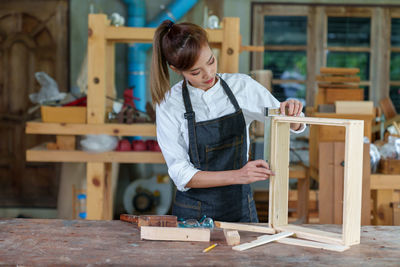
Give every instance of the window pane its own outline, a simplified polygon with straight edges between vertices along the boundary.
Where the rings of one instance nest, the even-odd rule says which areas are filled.
[[[294,72],[289,76],[294,76],[290,79],[302,80],[306,80],[307,64],[306,52],[300,51],[276,51],[266,50],[264,53],[264,69],[272,70],[274,79],[289,79],[284,77],[287,76],[287,72]]]
[[[264,16],[264,45],[306,45],[307,41],[307,17],[303,16]]]
[[[398,113],[400,113],[400,86],[391,86],[390,89],[390,97],[397,112]]]
[[[286,100],[289,98],[296,98],[303,102],[303,106],[305,106],[306,89],[304,84],[294,83],[286,83],[284,84],[276,84],[272,86],[272,92],[273,96],[279,100],[281,102]]]
[[[400,53],[391,52],[390,71],[390,80],[400,80]]]
[[[370,47],[370,33],[371,29],[370,22],[370,18],[339,17],[328,17],[328,46],[347,46]]]
[[[391,23],[391,45],[394,46],[400,46],[400,19],[398,18],[392,18]]]
[[[369,80],[369,65],[370,57],[369,53],[365,52],[328,52],[327,59],[327,67],[337,67],[356,68],[360,69],[359,75],[362,80]]]

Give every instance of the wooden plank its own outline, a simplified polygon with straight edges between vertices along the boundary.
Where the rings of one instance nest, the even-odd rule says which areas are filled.
[[[235,223],[223,222],[219,221],[215,221],[214,223],[217,228],[228,229],[242,231],[254,232],[261,233],[271,234],[275,234],[276,231],[272,228],[263,226],[253,225]]]
[[[370,177],[370,189],[373,190],[387,190],[400,189],[400,175],[391,175],[375,174],[371,174]]]
[[[317,81],[322,82],[339,83],[343,83],[360,82],[360,77],[351,77],[333,76],[327,76],[317,75],[316,78]]]
[[[391,207],[391,204],[393,200],[393,194],[394,190],[374,190],[372,191],[373,205],[373,219],[372,223],[375,225],[392,225],[393,223],[393,211]]]
[[[271,125],[271,159],[270,166],[272,171],[274,171],[275,175],[270,177],[270,185],[269,190],[270,194],[269,209],[269,223],[271,227],[274,227],[282,225],[287,225],[288,221],[288,198],[289,176],[289,159],[290,137],[290,123],[282,123],[277,120],[278,116],[273,118]],[[285,117],[278,117],[280,118],[287,118]]]
[[[283,232],[281,233],[269,236],[267,235],[262,236],[253,241],[248,243],[244,243],[240,245],[232,247],[232,249],[238,251],[242,251],[259,246],[265,244],[281,239],[287,237],[291,236],[295,233],[289,232]]]
[[[396,116],[397,114],[396,110],[393,104],[393,103],[389,97],[382,99],[379,103],[383,113],[385,115],[385,119],[390,119]]]
[[[152,43],[154,35],[155,28],[140,27],[123,27],[107,26],[105,34],[105,38],[109,41],[116,43]],[[210,43],[223,43],[223,31],[220,29],[206,29]]]
[[[140,229],[140,239],[148,240],[169,241],[189,241],[206,242],[210,242],[210,230],[202,228],[183,228],[165,227],[143,226]]]
[[[310,184],[310,179],[308,175],[308,173],[304,179],[298,179],[297,182],[298,198],[296,210],[298,218],[299,223],[308,223],[309,218],[309,214]],[[290,178],[290,173],[289,176]]]
[[[350,101],[362,101],[364,98],[364,90],[362,89],[339,89],[327,88],[326,91],[326,97],[325,102],[328,104],[333,104],[337,101],[341,101],[345,100]]]
[[[320,73],[323,74],[327,74],[344,75],[354,75],[358,73],[359,73],[359,68],[339,68],[325,67],[321,67],[320,69]]]
[[[89,22],[88,51],[88,81],[87,104],[87,119],[88,123],[96,124],[100,124],[104,123],[105,112],[106,86],[106,44],[105,37],[107,18],[105,14],[89,14]]]
[[[229,246],[235,246],[240,244],[240,236],[237,230],[235,230],[223,229],[224,234],[226,241]]]
[[[295,237],[324,243],[340,245],[343,245],[342,240],[341,234],[333,233],[314,229],[308,228],[303,227],[295,225],[284,225],[286,226],[282,226],[276,227],[276,230],[286,232],[293,232],[295,233]]]
[[[361,216],[361,225],[370,225],[371,223],[371,198],[370,193],[371,195],[370,186],[371,167],[370,164],[370,144],[366,143],[364,143],[363,156],[363,164],[362,197],[362,204],[361,209],[362,207]]]
[[[357,120],[352,119],[354,120],[346,119],[351,118],[351,115],[347,116],[345,116],[334,114],[328,114],[320,113],[321,118],[315,117],[301,117],[283,116],[279,116],[273,117],[272,121],[282,123],[280,122],[294,123],[296,122],[301,123],[317,125],[322,125],[341,126],[345,126],[349,124],[354,123],[354,121],[359,121]],[[357,116],[357,118],[373,118],[370,116]],[[334,119],[334,117],[347,117],[344,119]],[[327,118],[323,117],[324,115],[329,116],[332,118]],[[318,113],[313,114],[313,115],[317,114],[318,116]]]
[[[333,182],[333,188],[332,186],[333,194],[333,222],[330,223],[339,224],[343,224],[343,202],[344,180],[344,165],[347,163],[344,161],[345,153],[345,142],[334,142],[334,151],[333,155],[334,159],[333,161],[334,165]]]
[[[335,101],[335,112],[338,114],[374,114],[374,110],[373,101]]]
[[[320,142],[319,145],[319,211],[319,223],[324,224],[332,224],[334,220],[333,217],[333,203],[334,173],[334,142]]]
[[[356,83],[336,83],[324,82],[320,82],[318,83],[319,91],[322,88],[335,88],[352,89],[358,89],[360,86],[360,84]]]
[[[98,153],[92,153],[84,151],[70,150],[46,150],[44,146],[37,147],[30,149],[26,151],[26,157],[27,161],[38,162],[109,162],[132,163],[165,163],[162,153],[158,152],[146,151],[138,151],[128,152],[114,151]]]
[[[347,246],[338,245],[321,243],[307,240],[303,240],[295,238],[286,238],[278,240],[276,242],[284,244],[308,247],[326,250],[339,252],[343,252],[351,247]]]
[[[238,73],[239,69],[240,36],[240,22],[239,18],[231,18],[225,17],[223,20],[223,40],[221,52],[220,57],[220,65],[219,72],[234,73]]]
[[[87,195],[87,220],[102,220],[107,219],[109,220],[113,218],[105,218],[104,213],[104,203],[105,181],[105,167],[103,163],[92,162],[87,164],[86,171]]]
[[[363,121],[353,121],[346,129],[345,159],[344,178],[343,215],[343,244],[347,246],[359,244],[360,240],[361,210],[362,180],[362,157],[357,157],[354,155],[363,155]]]
[[[46,123],[31,121],[26,124],[25,132],[28,134],[43,134],[72,135],[102,134],[105,134],[115,136],[156,136],[156,128],[155,124],[151,123],[118,124],[115,123],[99,124],[61,123]]]

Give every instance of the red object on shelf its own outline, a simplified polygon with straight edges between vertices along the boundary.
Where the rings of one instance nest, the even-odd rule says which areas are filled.
[[[86,106],[87,104],[87,96],[86,96],[79,98],[75,100],[65,104],[62,106]]]
[[[126,139],[122,139],[124,140],[119,140],[117,148],[117,151],[131,151],[131,143]]]
[[[144,141],[142,140],[134,140],[132,143],[132,150],[137,151],[146,151],[147,147]]]
[[[159,146],[157,141],[155,140],[147,140],[146,143],[147,150],[151,151],[160,152],[161,152],[161,150]]]
[[[123,106],[126,107],[132,107],[135,111],[136,109],[136,107],[134,103],[134,100],[140,100],[140,98],[134,97],[133,94],[133,88],[128,88],[130,89],[125,89],[123,94],[124,102]]]

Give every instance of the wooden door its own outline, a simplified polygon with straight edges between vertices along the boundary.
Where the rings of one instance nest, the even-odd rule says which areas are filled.
[[[0,1],[0,206],[35,207],[56,207],[57,201],[58,179],[58,164],[35,163],[25,162],[25,150],[50,139],[50,136],[30,135],[25,134],[25,122],[39,116],[39,111],[29,114],[28,110],[34,106],[29,99],[29,94],[40,91],[40,86],[34,78],[34,72],[44,71],[57,81],[60,91],[67,91],[68,84],[68,0],[15,0],[11,1]]]

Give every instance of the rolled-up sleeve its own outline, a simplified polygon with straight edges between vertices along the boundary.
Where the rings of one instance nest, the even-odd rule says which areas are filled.
[[[181,130],[180,123],[173,110],[169,111],[167,107],[162,104],[156,106],[156,119],[157,139],[168,168],[169,175],[174,182],[178,190],[185,191],[191,189],[186,187],[186,185],[199,170],[194,167],[190,160],[188,152],[188,147],[182,135]]]

